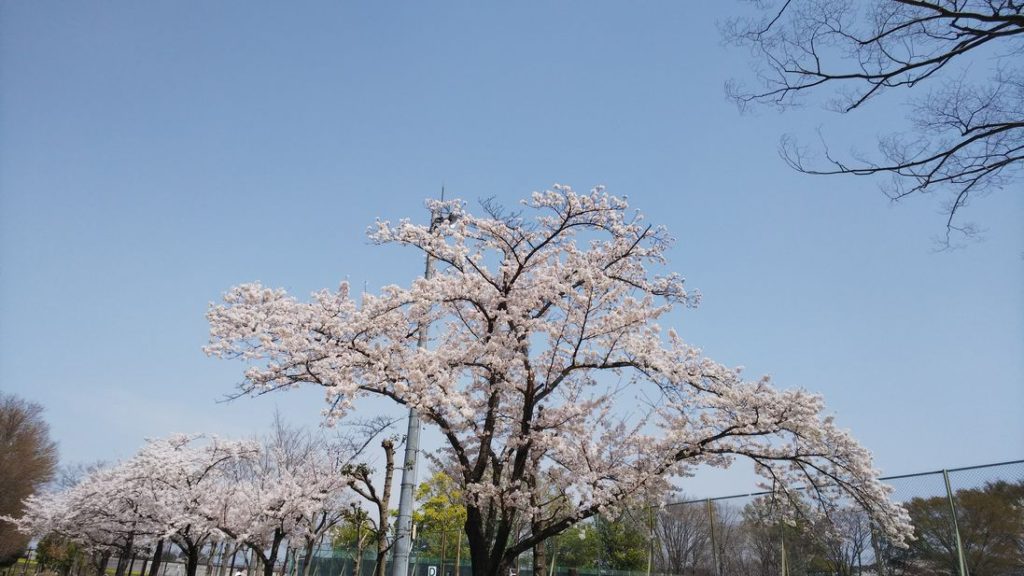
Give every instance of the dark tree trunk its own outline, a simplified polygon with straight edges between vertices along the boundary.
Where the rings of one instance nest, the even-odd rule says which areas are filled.
[[[302,562],[301,572],[297,572],[303,576],[309,576],[311,571],[312,562],[314,551],[317,541],[315,540],[308,540],[304,550],[305,555]]]
[[[263,576],[273,576],[279,548],[284,538],[285,534],[282,529],[275,529],[274,535],[269,555],[264,558]]]
[[[133,551],[133,543],[134,537],[130,535],[124,545],[119,552],[119,556],[117,565],[115,569],[115,576],[124,576],[132,557]]]
[[[187,547],[186,556],[186,576],[196,576],[199,563],[199,545],[191,545]]]
[[[164,544],[164,539],[158,539],[155,547],[151,565],[150,567],[149,576],[159,576],[159,570],[161,566]]]
[[[104,552],[94,556],[94,566],[96,569],[97,576],[105,576],[105,572],[106,566],[110,558],[111,554],[110,552]]]
[[[470,555],[472,563],[471,568],[473,576],[509,576],[514,560],[515,559],[499,553],[492,554],[492,550],[485,547],[483,550],[475,549],[471,543],[470,550]]]
[[[477,507],[467,507],[466,531],[469,547],[472,572],[472,576],[495,576],[495,572],[490,569],[490,557],[486,539],[484,535],[482,515]]]

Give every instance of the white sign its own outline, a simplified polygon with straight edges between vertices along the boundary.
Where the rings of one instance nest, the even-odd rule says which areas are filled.
[[[438,576],[438,567],[436,566],[428,566],[427,569],[427,576]]]

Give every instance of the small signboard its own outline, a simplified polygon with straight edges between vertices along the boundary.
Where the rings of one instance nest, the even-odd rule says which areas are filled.
[[[427,567],[427,576],[438,576],[438,567],[432,565]]]

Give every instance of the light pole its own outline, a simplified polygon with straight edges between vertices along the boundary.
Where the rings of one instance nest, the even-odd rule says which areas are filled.
[[[421,424],[418,413],[414,409],[410,409],[407,429],[405,455],[403,464],[398,516],[396,524],[396,537],[392,569],[392,576],[407,576],[412,542],[412,513],[416,480],[416,470],[420,441]],[[454,221],[454,215],[449,211],[432,209],[429,232],[433,234],[440,224]],[[429,327],[425,322],[418,327],[417,340],[417,348],[426,348]],[[424,278],[428,280],[433,276],[433,260],[428,252],[426,257]],[[442,201],[444,196],[444,191],[442,187]]]

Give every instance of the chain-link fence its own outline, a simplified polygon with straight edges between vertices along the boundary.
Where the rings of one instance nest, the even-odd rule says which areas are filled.
[[[898,547],[882,538],[862,512],[852,507],[831,515],[827,522],[795,518],[783,523],[773,514],[766,493],[671,503],[661,508],[628,512],[617,518],[598,517],[545,543],[546,573],[538,576],[638,576],[647,574],[697,576],[1024,576],[1024,460],[1005,463],[881,479],[894,488],[892,497],[906,507],[915,526],[915,539],[908,548]],[[464,537],[457,528],[420,525],[414,544],[410,576],[471,576]],[[364,561],[362,574],[353,574],[351,561],[338,566],[335,570],[324,570],[325,576],[370,576],[372,569]],[[533,559],[529,553],[522,556],[515,572],[520,576],[532,576]],[[334,550],[335,558],[351,558],[351,551]]]
[[[100,574],[107,576],[182,576],[186,575],[186,563],[176,555],[170,554],[159,562],[158,568],[154,571],[150,555],[141,555],[122,559],[114,555],[97,556],[78,551],[71,557],[50,559],[38,554],[36,549],[29,549],[14,565],[0,569],[0,576],[96,576]],[[250,566],[245,558],[239,558],[238,563],[233,566],[222,562],[220,558],[207,556],[197,569],[197,576],[233,576],[240,572],[246,576],[261,576],[262,572],[255,570],[256,566]],[[282,574],[286,573],[284,562],[280,562],[275,573]]]
[[[556,538],[551,552],[576,555],[548,565],[549,574],[568,574],[573,562],[579,575],[608,574],[652,574],[696,576],[861,576],[1024,576],[1024,460],[992,465],[883,478],[894,490],[892,497],[905,506],[915,527],[915,538],[906,548],[893,545],[880,536],[864,513],[854,508],[838,511],[824,523],[797,518],[784,522],[769,512],[768,493],[673,503],[658,510],[623,515],[615,519],[596,518],[588,537],[598,540],[591,546]]]
[[[615,518],[597,517],[544,543],[545,576],[858,576],[1024,576],[1024,460],[1020,461],[881,479],[894,488],[893,498],[905,506],[915,527],[915,538],[907,548],[894,546],[879,535],[865,515],[854,508],[834,513],[827,523],[804,520],[779,521],[767,505],[767,493],[680,502],[629,512]],[[419,525],[411,557],[410,576],[472,576],[465,537],[457,526],[434,527]],[[184,576],[184,564],[169,558],[162,563],[158,575],[147,571],[147,558],[127,559],[119,570],[120,559],[108,558],[100,571],[85,556],[63,567],[46,567],[30,552],[27,557],[0,571],[0,576],[36,576],[44,572],[67,576],[121,573],[125,576]],[[282,561],[274,570],[283,576],[372,576],[376,565],[373,550],[325,545],[315,555],[307,571],[301,558]],[[248,576],[263,574],[242,554],[224,556],[222,562],[208,556],[198,569],[198,576],[230,576],[239,570]],[[514,571],[520,576],[533,576],[531,554],[524,554]]]

